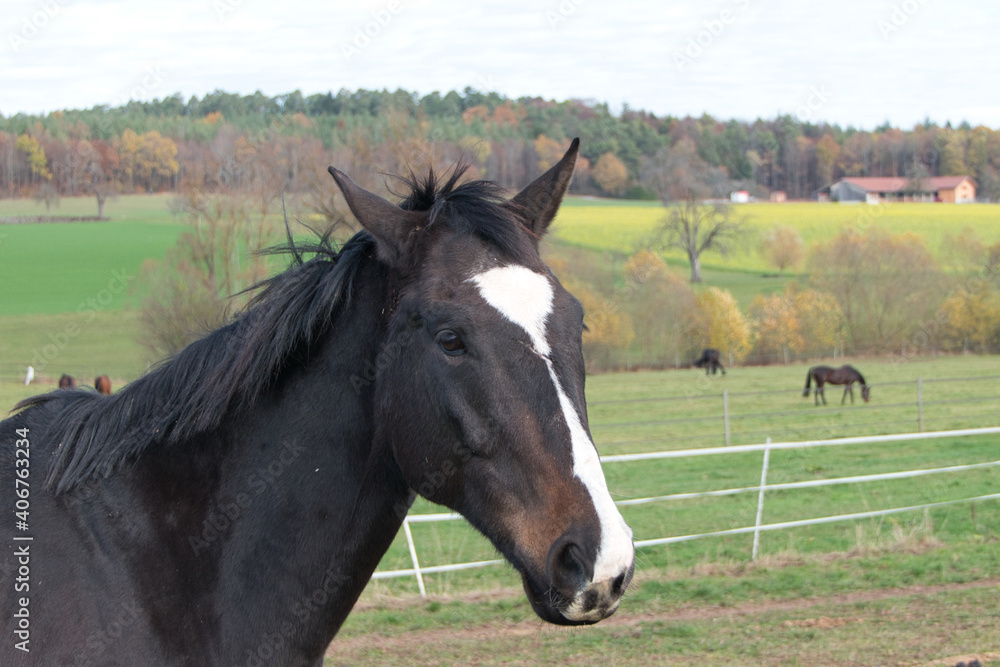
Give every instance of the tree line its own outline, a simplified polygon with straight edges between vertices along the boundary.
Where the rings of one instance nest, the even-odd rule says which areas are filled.
[[[481,176],[511,187],[523,185],[564,149],[571,137],[581,136],[581,162],[571,191],[620,197],[680,199],[726,195],[733,188],[747,189],[761,198],[781,189],[791,198],[810,198],[816,190],[843,176],[894,176],[912,178],[936,175],[970,175],[977,180],[981,199],[1000,199],[1000,131],[984,126],[937,124],[929,120],[908,130],[886,124],[870,131],[781,115],[771,119],[748,120],[663,116],[629,108],[613,114],[607,104],[583,100],[554,101],[536,97],[512,98],[470,89],[420,95],[406,91],[343,90],[305,96],[299,91],[270,97],[261,93],[242,95],[218,91],[186,100],[179,95],[110,107],[0,116],[0,197],[35,196],[51,205],[61,195],[93,194],[100,205],[116,192],[180,191],[183,183],[199,177],[211,191],[241,186],[255,160],[281,175],[280,188],[293,193],[307,191],[319,165],[348,161],[372,172],[398,173],[471,155]]]

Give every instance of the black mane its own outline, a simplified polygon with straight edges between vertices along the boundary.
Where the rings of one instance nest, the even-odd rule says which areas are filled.
[[[307,247],[290,242],[283,250],[293,256],[293,266],[263,283],[259,292],[235,321],[206,335],[114,395],[103,397],[88,391],[53,392],[20,401],[15,410],[43,404],[58,410],[43,438],[57,444],[45,483],[57,493],[65,493],[88,479],[113,473],[154,445],[172,446],[219,427],[225,417],[251,408],[289,365],[306,363],[311,347],[330,329],[344,303],[350,299],[353,281],[364,258],[375,258],[375,241],[367,231],[360,231],[337,252],[324,239]],[[445,223],[456,232],[474,234],[510,257],[520,256],[530,239],[499,186],[489,181],[457,182],[466,169],[458,166],[441,186],[432,170],[426,178],[404,180],[410,190],[399,206],[407,210],[428,212],[427,228]],[[302,251],[315,253],[313,258],[303,262]]]
[[[113,396],[105,397],[86,391],[51,393],[24,400],[15,409],[56,401],[59,411],[44,439],[61,444],[53,458],[46,482],[61,494],[94,475],[108,476],[154,443],[172,445],[219,426],[225,415],[250,408],[263,393],[291,361],[306,355],[312,343],[326,332],[341,304],[350,296],[353,278],[364,255],[374,256],[374,242],[366,232],[360,232],[338,252],[326,251],[266,281],[240,317],[190,345]]]
[[[520,257],[530,248],[526,244],[533,234],[518,220],[516,206],[506,199],[504,189],[495,182],[482,180],[474,180],[459,184],[460,179],[469,170],[469,165],[459,163],[441,185],[434,170],[430,169],[426,177],[419,178],[411,174],[410,179],[401,179],[410,191],[398,205],[405,210],[428,212],[428,227],[432,227],[442,219],[446,219],[450,228],[459,233],[473,234],[504,253],[508,257]]]

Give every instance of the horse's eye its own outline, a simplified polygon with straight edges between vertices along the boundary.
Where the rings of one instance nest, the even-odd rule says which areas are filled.
[[[466,353],[466,348],[460,337],[454,332],[450,330],[444,330],[437,334],[436,341],[442,351],[451,356],[456,356]]]

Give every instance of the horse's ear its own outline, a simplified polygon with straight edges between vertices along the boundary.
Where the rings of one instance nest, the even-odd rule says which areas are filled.
[[[418,212],[405,211],[379,196],[365,190],[353,182],[347,175],[331,166],[328,170],[341,190],[351,212],[362,226],[375,238],[380,259],[393,266],[398,267],[402,265],[402,261],[410,236],[420,225],[425,216]]]
[[[549,225],[554,218],[571,181],[578,155],[579,139],[575,137],[566,153],[559,162],[527,186],[511,200],[524,220],[529,229],[539,238],[546,233]]]

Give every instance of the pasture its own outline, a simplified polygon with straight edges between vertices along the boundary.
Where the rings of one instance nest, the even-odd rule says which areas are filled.
[[[413,577],[372,581],[332,648],[327,664],[448,664],[474,656],[477,664],[573,662],[577,664],[931,664],[931,660],[979,655],[983,664],[1000,664],[1000,620],[994,599],[1000,582],[1000,501],[991,501],[881,518],[763,534],[760,562],[750,563],[750,536],[711,538],[640,550],[635,588],[616,616],[593,628],[549,628],[533,618],[513,569],[507,565],[425,576],[430,599],[419,598]],[[840,388],[829,388],[825,409],[801,396],[807,365],[735,368],[723,379],[693,369],[590,376],[587,387],[591,428],[602,455],[724,445],[722,391],[727,391],[731,444],[915,431],[922,417],[925,431],[998,423],[1000,359],[965,356],[898,360],[852,359],[873,386],[872,403],[840,406]],[[143,374],[150,362],[136,340],[138,287],[113,291],[111,270],[137,271],[145,259],[161,257],[184,227],[165,210],[168,197],[125,196],[107,206],[111,222],[0,226],[0,410],[6,412],[19,399],[52,388],[63,371],[89,384],[97,373],[109,373],[116,387]],[[1000,470],[994,469],[806,490],[768,492],[767,522],[925,503],[1000,492]],[[768,483],[987,462],[1000,459],[995,437],[975,438],[774,453]],[[751,486],[760,482],[760,453],[606,465],[609,486],[616,499]],[[628,254],[665,213],[658,203],[616,203],[570,198],[555,224],[556,243]],[[622,508],[638,539],[722,530],[754,523],[755,494]],[[945,230],[971,226],[987,243],[1000,239],[1000,207],[985,205],[892,204],[875,223],[892,232],[913,231],[937,249]],[[812,204],[746,204],[753,225],[764,231],[775,223],[797,227],[807,244],[836,235],[844,225],[856,225],[865,207]],[[413,525],[421,566],[497,558],[494,549],[462,522]],[[754,252],[728,258],[706,257],[706,285],[740,285],[743,303],[756,292],[782,289],[785,279],[762,278],[768,268]],[[382,561],[381,570],[411,567],[409,551],[400,535]],[[0,215],[38,215],[43,208],[34,203],[0,201]],[[91,214],[92,200],[64,198],[57,215]],[[23,386],[24,366],[40,353],[39,383]],[[411,513],[441,511],[420,499]],[[921,378],[922,410],[918,410],[916,379]]]
[[[737,216],[745,216],[751,228],[763,234],[776,225],[793,227],[799,232],[807,248],[813,244],[830,239],[848,226],[862,232],[872,225],[894,234],[911,232],[922,238],[932,253],[940,252],[943,240],[948,233],[955,234],[967,225],[989,244],[1000,242],[1000,204],[955,205],[914,203],[891,203],[874,206],[851,204],[800,202],[778,204],[760,203],[732,205]],[[554,232],[559,239],[571,244],[603,251],[611,250],[630,254],[638,248],[666,216],[666,210],[660,202],[615,201],[570,197],[563,206],[554,224]],[[774,271],[757,253],[755,247],[748,247],[746,252],[725,257],[715,254],[705,254],[702,266],[723,270]],[[671,253],[670,258],[676,262],[684,260],[679,253]]]
[[[831,239],[849,227],[861,233],[873,226],[892,234],[913,233],[921,238],[930,252],[942,263],[948,262],[942,241],[948,233],[955,234],[968,226],[988,245],[1000,241],[1000,204],[957,205],[896,203],[875,206],[804,202],[783,204],[759,203],[733,205],[736,215],[746,217],[751,234],[743,248],[726,256],[711,252],[702,255],[703,282],[698,288],[713,286],[729,290],[745,310],[757,295],[782,291],[789,280],[808,281],[808,266],[804,263],[779,275],[758,252],[759,241],[775,225],[792,227],[798,231],[807,250],[814,244]],[[627,257],[643,247],[668,212],[659,202],[613,201],[572,196],[564,204],[554,224],[552,244],[580,248],[599,253],[610,266],[620,268]],[[680,275],[688,278],[689,266],[681,251],[673,250],[664,254],[665,261]]]

